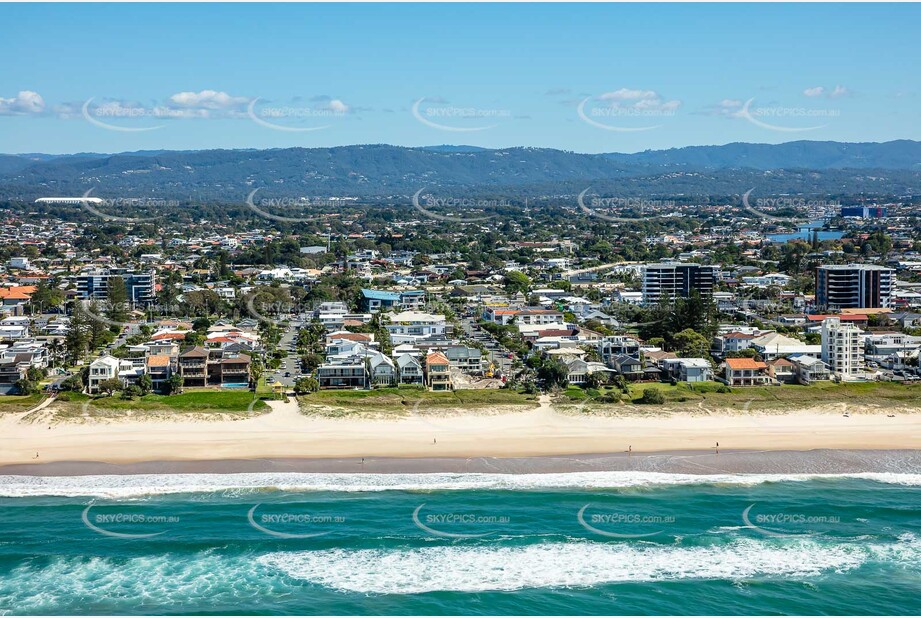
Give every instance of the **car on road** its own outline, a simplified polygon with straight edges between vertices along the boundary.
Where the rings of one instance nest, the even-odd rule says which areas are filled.
[[[284,374],[284,377],[288,378],[291,377],[291,373],[290,371],[286,371]]]

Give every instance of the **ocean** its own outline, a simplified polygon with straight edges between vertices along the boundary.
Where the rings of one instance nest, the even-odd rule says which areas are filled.
[[[0,614],[914,614],[921,598],[921,475],[890,473],[835,475],[747,474],[694,475],[647,472],[584,472],[551,474],[386,474],[275,473],[75,476],[65,477],[0,476]]]

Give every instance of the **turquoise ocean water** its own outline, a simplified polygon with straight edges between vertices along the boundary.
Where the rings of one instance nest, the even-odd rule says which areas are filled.
[[[732,614],[917,614],[921,597],[921,475],[875,474],[842,476],[750,475],[697,476],[628,472],[531,475],[451,475],[269,474],[69,477],[0,477],[0,614]]]

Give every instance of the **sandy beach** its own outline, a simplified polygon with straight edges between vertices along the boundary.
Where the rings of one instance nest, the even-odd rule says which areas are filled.
[[[717,442],[723,454],[734,451],[806,451],[818,449],[864,450],[909,450],[921,448],[921,414],[860,413],[854,409],[845,417],[841,407],[787,414],[702,414],[697,410],[663,416],[623,416],[559,413],[544,396],[538,406],[530,410],[500,414],[439,416],[420,413],[402,419],[329,418],[301,415],[296,401],[270,403],[272,412],[241,420],[122,420],[106,422],[68,422],[52,424],[22,421],[26,414],[8,414],[0,419],[0,465],[66,462],[93,462],[110,463],[281,460],[347,460],[365,458],[458,458],[507,458],[624,453],[632,449],[633,454],[689,451],[714,454]]]

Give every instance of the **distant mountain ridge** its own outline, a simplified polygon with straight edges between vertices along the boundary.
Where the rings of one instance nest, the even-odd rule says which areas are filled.
[[[209,199],[235,199],[260,186],[278,197],[312,195],[405,196],[424,188],[514,192],[520,194],[552,194],[578,192],[585,187],[612,187],[632,194],[720,194],[724,189],[736,194],[756,185],[777,192],[915,194],[921,191],[921,142],[901,140],[883,143],[850,143],[799,141],[776,145],[735,143],[718,146],[699,146],[626,154],[583,154],[552,149],[522,147],[498,149],[446,145],[416,148],[381,145],[359,145],[328,148],[293,148],[256,150],[149,151],[113,154],[82,153],[77,155],[0,155],[0,198],[27,199],[50,194],[79,195],[93,187],[96,195],[155,195],[159,197]]]
[[[881,143],[850,143],[826,141],[797,141],[779,144],[733,143],[720,146],[694,146],[629,154],[610,153],[605,155],[615,161],[655,165],[671,165],[705,169],[733,168],[774,169],[859,169],[863,168],[921,170],[921,142],[909,140],[898,140]]]

